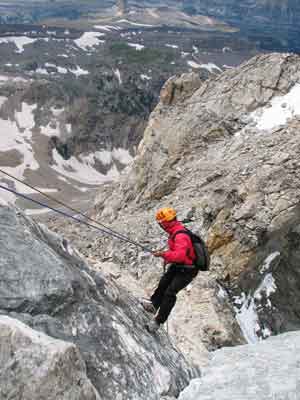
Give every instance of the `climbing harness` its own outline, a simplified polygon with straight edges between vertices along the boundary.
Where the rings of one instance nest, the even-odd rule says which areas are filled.
[[[144,251],[153,254],[152,250],[116,231],[115,231],[101,223],[87,216],[81,212],[73,208],[58,200],[53,197],[46,194],[41,191],[33,186],[26,183],[0,169],[0,172],[21,183],[27,186],[49,199],[59,204],[92,222],[94,223],[91,224],[68,213],[46,204],[40,201],[33,199],[30,197],[0,184],[0,188],[26,200],[30,201],[40,206],[48,209],[63,216],[71,219],[76,222],[97,230],[102,233],[113,237],[138,247]]]

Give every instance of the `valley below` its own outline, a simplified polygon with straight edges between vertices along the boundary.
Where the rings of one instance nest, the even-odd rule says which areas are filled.
[[[0,145],[0,167],[10,174],[64,201],[75,198],[76,205],[85,211],[86,205],[92,203],[95,189],[101,184],[117,179],[124,168],[131,163],[146,126],[148,118],[158,101],[160,91],[165,81],[173,75],[194,71],[204,80],[225,70],[233,68],[259,52],[256,45],[236,32],[221,28],[175,26],[166,27],[159,19],[154,26],[145,22],[137,23],[135,14],[127,18],[113,17],[109,22],[103,16],[92,19],[58,20],[37,24],[0,24],[0,127],[2,139]],[[31,194],[36,200],[41,199],[40,195],[32,193],[21,184],[2,174],[0,180],[22,194]],[[38,215],[40,207],[21,199],[16,202],[31,214]],[[8,201],[17,201],[12,193],[3,195]]]

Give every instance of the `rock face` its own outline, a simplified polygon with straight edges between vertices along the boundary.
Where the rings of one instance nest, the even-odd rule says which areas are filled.
[[[86,365],[87,375],[102,399],[158,399],[164,395],[177,396],[197,371],[189,366],[182,355],[176,351],[163,331],[154,337],[147,333],[144,327],[149,318],[143,311],[136,299],[107,279],[99,272],[91,270],[67,241],[36,224],[19,213],[5,206],[0,206],[0,313],[18,319],[37,331],[41,331],[53,338],[63,340],[70,343],[56,346],[58,354],[60,346],[66,349],[67,354],[76,353],[74,345],[78,348]],[[9,333],[5,336],[5,343],[9,342]],[[13,385],[12,380],[7,385]],[[1,349],[5,346],[2,341]]]
[[[97,213],[112,224],[116,221],[118,230],[153,248],[161,248],[165,241],[154,221],[155,209],[165,205],[173,205],[178,211],[179,219],[189,219],[191,229],[200,232],[207,241],[212,257],[212,270],[207,277],[199,277],[193,286],[199,288],[199,297],[195,288],[184,294],[185,302],[178,305],[173,315],[178,341],[189,341],[191,332],[199,333],[210,348],[231,344],[241,343],[241,330],[245,339],[250,342],[276,334],[300,328],[299,311],[299,240],[300,222],[299,205],[300,185],[299,176],[300,122],[299,98],[300,57],[292,54],[270,54],[256,57],[239,67],[203,82],[197,90],[178,103],[161,102],[152,114],[132,167],[117,187],[99,194],[97,201]],[[115,262],[122,262],[151,291],[160,272],[159,264],[142,255],[137,258],[136,251],[120,244],[117,252],[110,243],[99,240],[103,252]],[[215,277],[223,282],[220,288],[215,282]],[[231,307],[224,316],[227,301]],[[185,312],[188,303],[190,307],[189,312]]]
[[[19,321],[5,316],[0,316],[0,395],[1,399],[16,399],[21,398],[25,400],[50,400],[60,398],[64,400],[100,400],[100,397],[86,375],[86,366],[77,348],[73,344],[53,339],[46,335],[31,329],[27,326]]]
[[[203,370],[203,374],[200,379],[193,380],[188,388],[184,390],[179,397],[179,400],[214,400],[241,399],[254,400],[258,399],[270,400],[275,398],[296,400],[298,398],[299,366],[300,332],[294,332],[275,337],[255,345],[240,346],[233,349],[229,348],[216,351],[213,355],[208,367]]]

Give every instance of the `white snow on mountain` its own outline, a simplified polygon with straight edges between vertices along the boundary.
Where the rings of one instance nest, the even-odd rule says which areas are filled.
[[[126,19],[122,19],[116,22],[119,23],[123,23],[135,26],[146,27],[154,27],[154,25],[152,25],[140,23],[133,22]]]
[[[187,61],[187,64],[193,68],[197,69],[201,69],[200,68],[208,70],[210,73],[214,73],[216,70],[220,72],[222,72],[221,68],[219,68],[216,64],[212,63],[203,64],[199,64],[193,61]]]
[[[269,106],[260,109],[254,112],[250,115],[250,119],[254,120],[256,127],[260,130],[270,130],[280,126],[286,124],[288,120],[294,117],[300,115],[300,84],[295,84],[292,88],[286,95],[282,96],[277,96],[272,99]]]
[[[13,82],[18,83],[16,82],[24,83],[29,81],[25,79],[20,77],[16,77],[3,75],[0,75],[0,85],[2,84],[6,84],[8,82]]]
[[[98,30],[101,30],[109,32],[116,30],[116,31],[119,30],[123,29],[117,26],[107,25],[95,25],[94,28]]]
[[[60,155],[55,148],[52,153],[54,164],[51,166],[53,170],[64,176],[85,184],[95,185],[103,183],[109,181],[117,179],[119,177],[119,173],[116,167],[112,166],[111,170],[105,175],[97,171],[94,166],[95,162],[91,156],[82,156],[82,155],[77,158],[73,156],[67,160],[63,159],[61,155]]]
[[[277,252],[272,253],[267,257],[262,266],[260,269],[260,273],[262,274],[269,270],[270,267],[273,261],[280,256],[280,252],[276,251]]]
[[[8,36],[6,37],[1,37],[0,40],[0,45],[3,44],[13,43],[17,49],[17,50],[14,51],[17,53],[22,53],[24,50],[24,46],[31,44],[37,41],[39,39],[33,38],[35,39],[24,36]]]
[[[75,44],[80,48],[83,50],[90,50],[94,47],[104,43],[104,41],[99,39],[101,37],[105,36],[105,33],[95,32],[86,32],[78,39],[74,40]]]
[[[122,84],[121,74],[119,69],[115,69],[117,70],[113,70],[114,73],[118,80],[120,85]]]
[[[55,128],[51,126],[51,123],[48,124],[48,125],[44,127],[43,125],[41,128],[41,134],[49,137],[53,137],[54,136],[59,137],[60,135],[60,131],[57,126]]]
[[[140,75],[142,80],[150,80],[153,78],[145,74],[142,74]]]
[[[178,49],[179,46],[178,45],[166,44],[165,45],[165,46],[170,48],[177,49]]]
[[[116,161],[124,165],[127,165],[131,163],[133,159],[128,150],[120,148],[116,148],[111,151],[106,150],[98,151],[92,155],[99,161],[104,165],[109,165]]]
[[[117,161],[124,165],[128,165],[133,159],[127,150],[119,148],[117,148],[110,151],[104,150],[95,152],[88,155],[81,155],[76,158],[74,156],[67,160],[63,159],[55,148],[52,152],[54,163],[51,167],[57,172],[62,175],[82,183],[94,185],[113,180],[118,179],[119,173],[114,163]],[[95,167],[96,161],[100,161],[104,165],[111,165],[111,167],[107,174],[103,174],[97,171]]]
[[[266,305],[271,308],[272,306],[271,302],[269,298],[271,294],[275,292],[277,288],[274,277],[270,271],[264,277],[261,283],[252,295],[248,293],[247,297],[244,292],[240,297],[235,298],[235,305],[236,318],[242,331],[244,336],[248,343],[254,343],[262,339],[261,334],[264,338],[271,335],[271,333],[268,328],[264,326],[260,326],[257,310],[259,301],[263,298],[266,300]],[[278,256],[278,251],[268,256],[264,262],[261,270],[265,270],[268,269],[272,261]],[[260,331],[261,335],[257,335]]]
[[[24,176],[25,169],[36,170],[40,167],[34,156],[32,148],[32,129],[35,125],[33,112],[36,108],[36,105],[29,105],[23,102],[21,111],[15,113],[14,120],[0,120],[0,130],[1,134],[0,147],[0,151],[4,153],[8,151],[15,150],[18,157],[16,160],[16,166],[12,167],[3,167],[4,170],[22,180]],[[15,188],[22,193],[26,193],[29,191],[21,184],[15,181]],[[14,194],[6,193],[2,197],[13,203],[15,199]]]
[[[46,68],[40,68],[42,67],[38,68],[34,71],[38,74],[45,75],[49,75],[49,74]]]
[[[127,43],[128,45],[129,46],[134,48],[138,51],[140,51],[145,48],[145,46],[140,44],[131,43]]]
[[[84,75],[88,75],[90,71],[82,69],[80,66],[76,66],[76,69],[70,69],[69,71],[78,77],[79,76]]]
[[[187,60],[187,64],[191,67],[196,69],[200,69],[201,67],[201,65],[193,61],[189,60],[188,62]]]

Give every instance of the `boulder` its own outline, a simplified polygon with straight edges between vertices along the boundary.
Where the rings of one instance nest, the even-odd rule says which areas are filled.
[[[234,399],[253,400],[262,399],[266,400],[279,399],[285,399],[296,400],[299,395],[299,391],[298,386],[299,382],[300,344],[300,332],[293,332],[268,339],[255,345],[246,345],[233,348],[225,348],[214,352],[211,360],[208,366],[204,368],[201,378],[193,380],[189,386],[179,395],[179,400],[225,400]]]
[[[62,400],[101,400],[99,395],[87,377],[86,372],[86,366],[82,358],[78,349],[74,344],[54,339],[40,332],[35,331],[19,321],[5,316],[0,316],[0,399],[5,399],[16,400],[22,398],[22,400],[57,400],[58,398]]]

